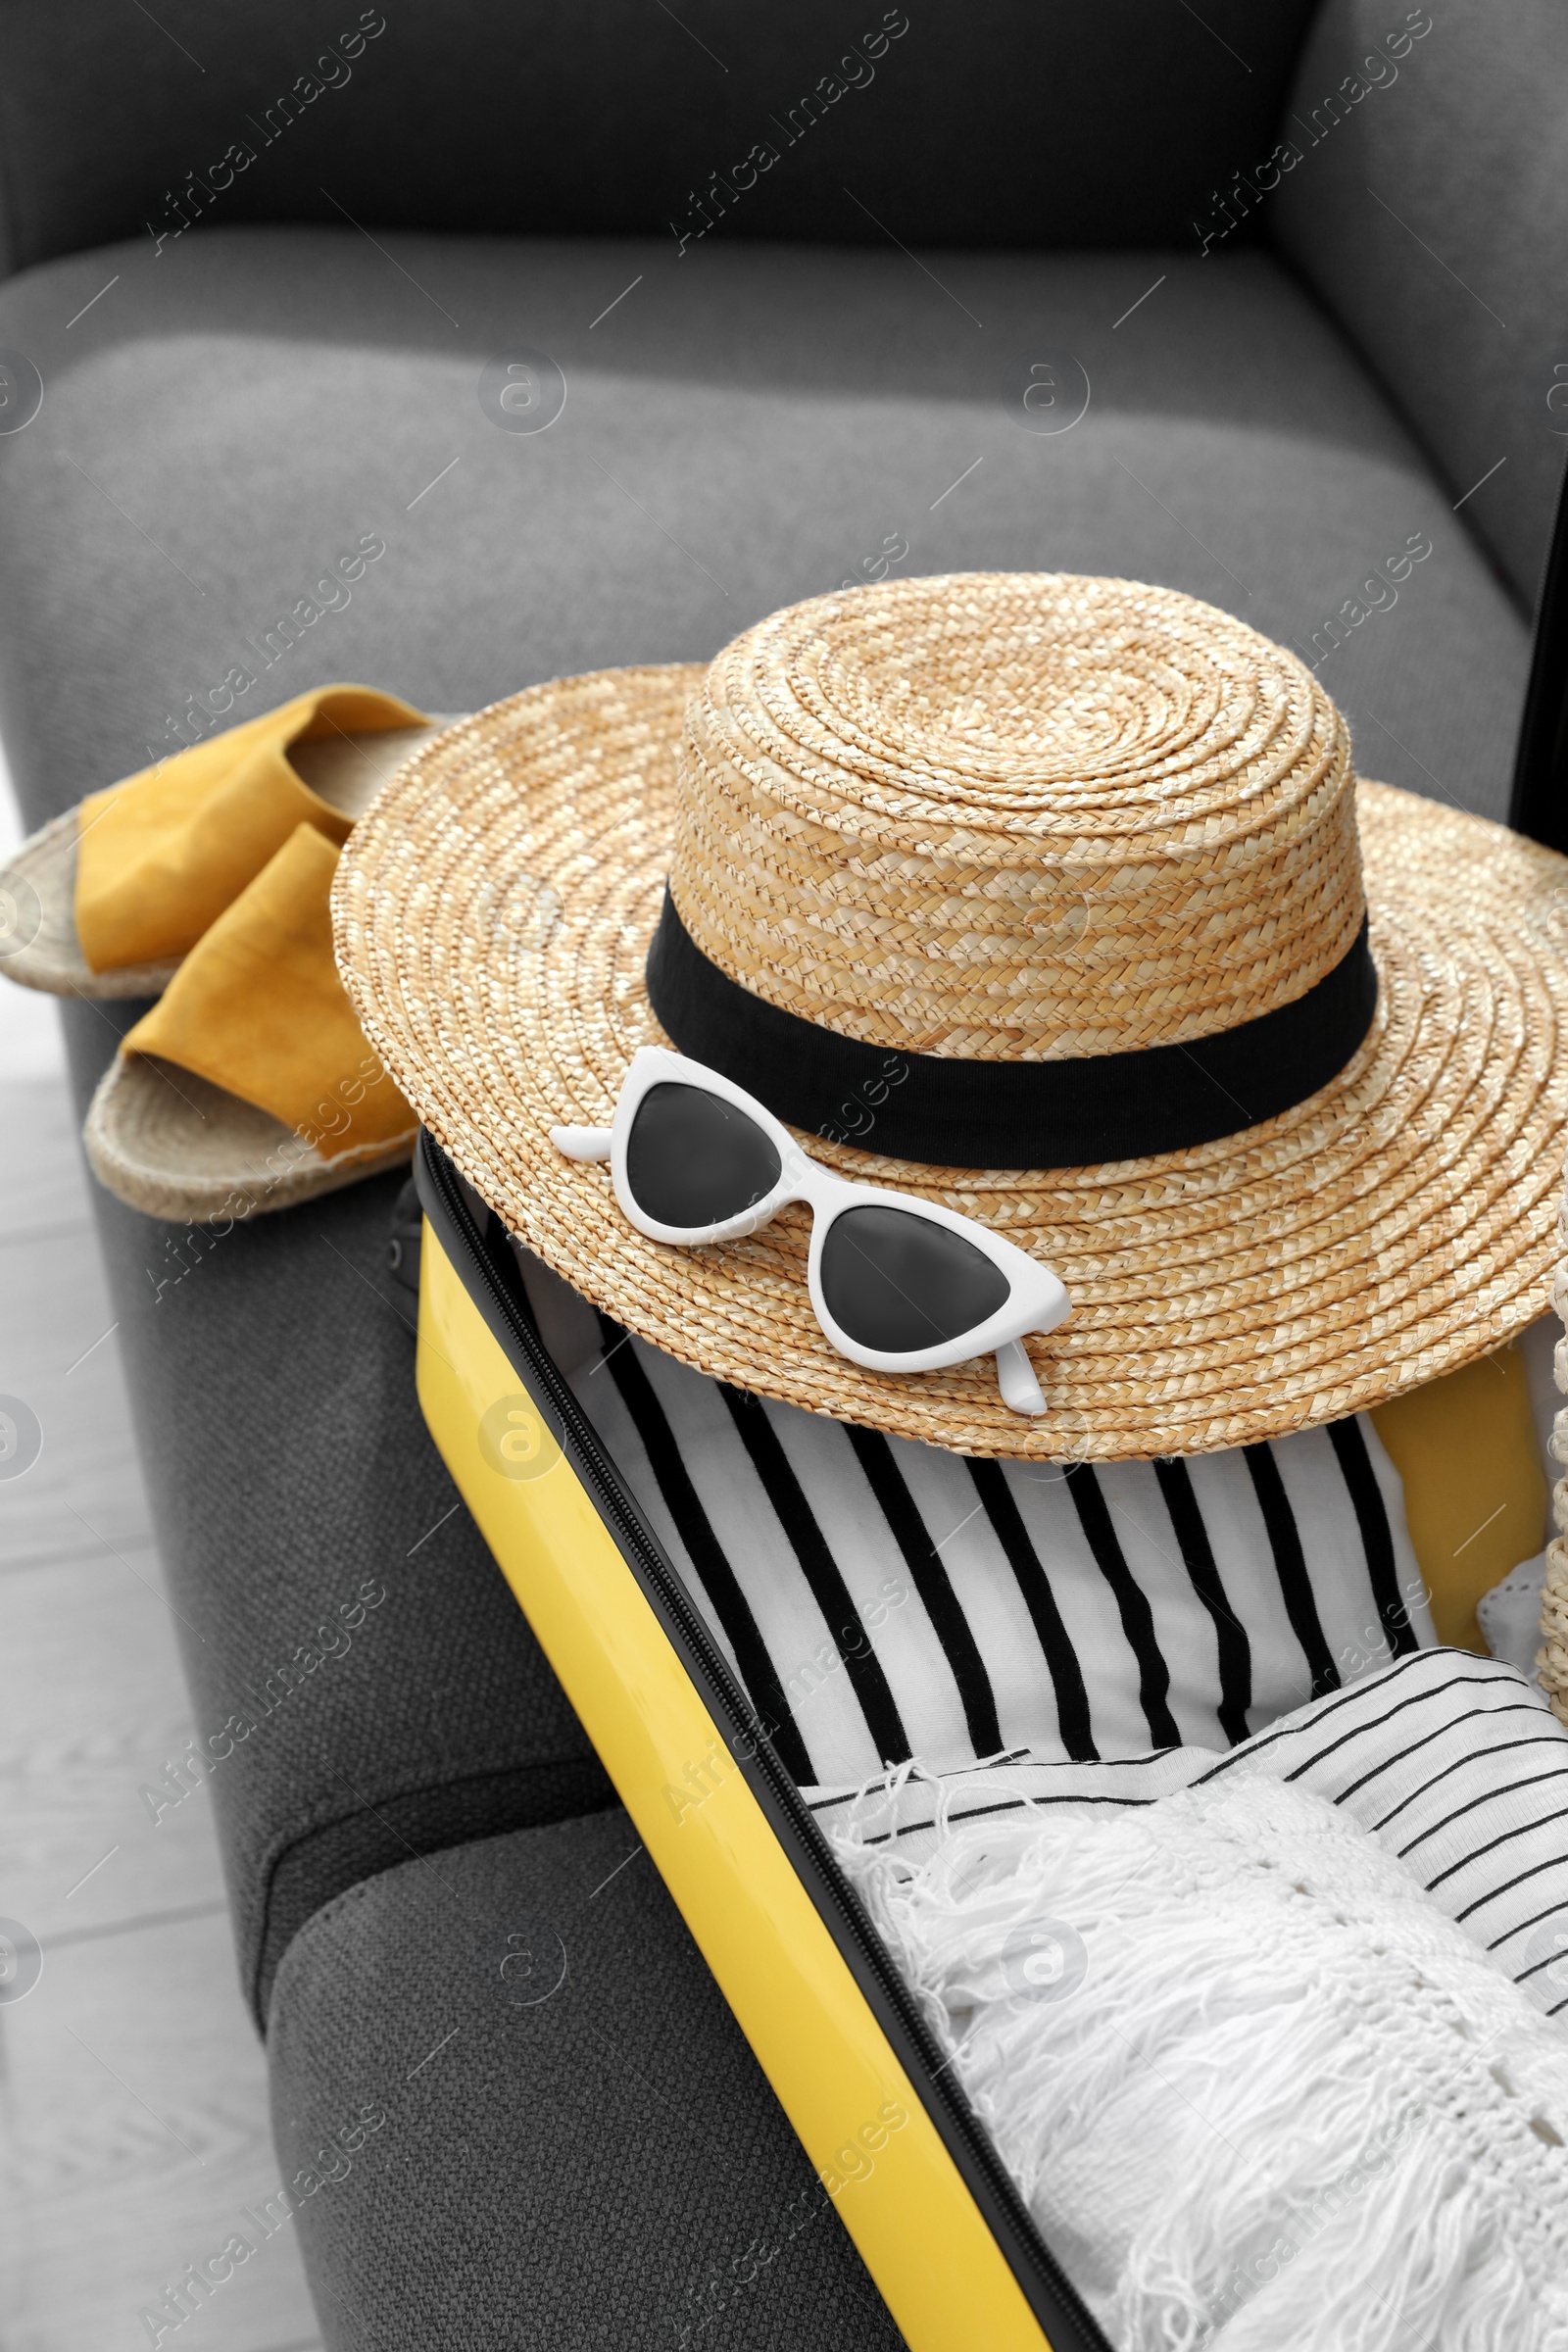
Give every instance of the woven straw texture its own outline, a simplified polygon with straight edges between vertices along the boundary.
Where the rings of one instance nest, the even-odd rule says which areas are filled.
[[[1114,580],[974,574],[907,582],[788,609],[723,650],[693,702],[677,764],[680,804],[669,881],[687,931],[731,977],[788,1010],[881,1047],[979,1058],[1063,1058],[1191,1041],[1264,1013],[1319,981],[1350,947],[1363,915],[1347,731],[1333,706],[1300,664],[1232,618],[1186,596]]]
[[[1352,777],[1339,715],[1292,657],[1196,601],[1123,582],[983,574],[827,598],[761,624],[711,665],[605,672],[536,687],[454,728],[406,766],[350,836],[333,892],[340,967],[366,1032],[426,1126],[516,1234],[585,1295],[659,1347],[738,1385],[839,1417],[982,1455],[1107,1459],[1222,1449],[1347,1414],[1446,1372],[1514,1334],[1546,1305],[1567,1117],[1568,861],[1480,819]],[[942,1171],[803,1137],[828,1166],[948,1202],[1052,1262],[1074,1300],[1067,1322],[1029,1347],[1050,1409],[1030,1422],[1002,1405],[990,1360],[903,1379],[863,1372],[830,1349],[809,1311],[803,1210],[744,1241],[696,1252],[648,1243],[620,1218],[605,1168],[566,1162],[548,1140],[553,1122],[608,1123],[631,1053],[663,1038],[648,1007],[642,967],[668,873],[685,922],[711,956],[760,994],[849,1033],[927,1052],[1044,1055],[1198,1037],[1295,998],[1339,957],[1362,917],[1356,816],[1381,999],[1371,1033],[1336,1082],[1282,1115],[1198,1149],[1109,1166],[1032,1172]]]

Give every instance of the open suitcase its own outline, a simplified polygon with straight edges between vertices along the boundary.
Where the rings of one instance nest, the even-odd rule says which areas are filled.
[[[710,1629],[711,1623],[550,1348],[548,1302],[534,1295],[504,1225],[426,1132],[416,1164],[422,1210],[417,1390],[426,1419],[465,1498],[600,1754],[650,1856],[703,1953],[906,2339],[918,2352],[964,2346],[1105,2347],[1107,2340],[1029,2211],[808,1803]],[[1495,1441],[1502,1425],[1461,1376],[1456,1396],[1430,1391],[1453,1452],[1454,1405]],[[1429,1584],[1435,1614],[1455,1624],[1463,1600],[1453,1580]],[[1414,1656],[1462,1660],[1453,1647]],[[1334,1728],[1331,1750],[1354,1738]],[[1419,1751],[1433,1734],[1409,1733]]]

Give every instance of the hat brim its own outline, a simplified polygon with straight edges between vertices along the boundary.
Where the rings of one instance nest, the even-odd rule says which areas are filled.
[[[808,1212],[793,1208],[745,1241],[691,1250],[649,1242],[621,1217],[605,1167],[566,1160],[549,1140],[553,1124],[608,1124],[632,1053],[664,1037],[649,1007],[643,965],[665,887],[682,711],[702,665],[602,671],[530,689],[454,727],[404,766],[349,837],[332,893],[339,965],[364,1029],[425,1126],[518,1237],[595,1304],[660,1348],[733,1385],[870,1428],[984,1456],[1109,1459],[1201,1452],[1250,1444],[1372,1406],[1492,1349],[1546,1310],[1556,1248],[1557,1193],[1568,1128],[1568,860],[1486,820],[1376,783],[1357,787],[1379,1006],[1366,1040],[1336,1080],[1289,1111],[1201,1147],[1119,1163],[1023,1172],[930,1167],[854,1148],[802,1136],[811,1154],[852,1177],[924,1195],[991,1225],[1057,1270],[1074,1303],[1065,1323],[1028,1346],[1049,1408],[1029,1421],[1003,1405],[990,1358],[916,1376],[876,1375],[839,1356],[816,1326],[807,1291]]]

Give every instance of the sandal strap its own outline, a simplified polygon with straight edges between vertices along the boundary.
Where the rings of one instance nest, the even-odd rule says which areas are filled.
[[[261,872],[214,922],[177,970],[163,997],[123,1038],[122,1053],[154,1055],[184,1068],[278,1118],[330,1161],[349,1152],[389,1144],[414,1131],[416,1118],[365,1037],[338,974],[333,953],[330,893],[340,850],[311,823],[300,823]]]
[[[168,960],[185,955],[303,821],[340,847],[352,821],[317,795],[292,768],[286,754],[297,743],[332,733],[375,732],[423,724],[423,714],[395,697],[357,685],[329,685],[313,690],[84,800],[80,806],[74,891],[75,928],[85,960],[94,972]]]

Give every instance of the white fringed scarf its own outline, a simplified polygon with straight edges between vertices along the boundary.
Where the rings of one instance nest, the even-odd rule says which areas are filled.
[[[834,1843],[1049,2241],[1122,2352],[1568,2352],[1568,2039],[1429,1898],[1406,1869],[1329,1803],[1290,1785],[1256,1779],[1187,1789],[1113,1821],[1032,1812],[947,1826],[924,1863],[859,1842],[854,1820]]]

